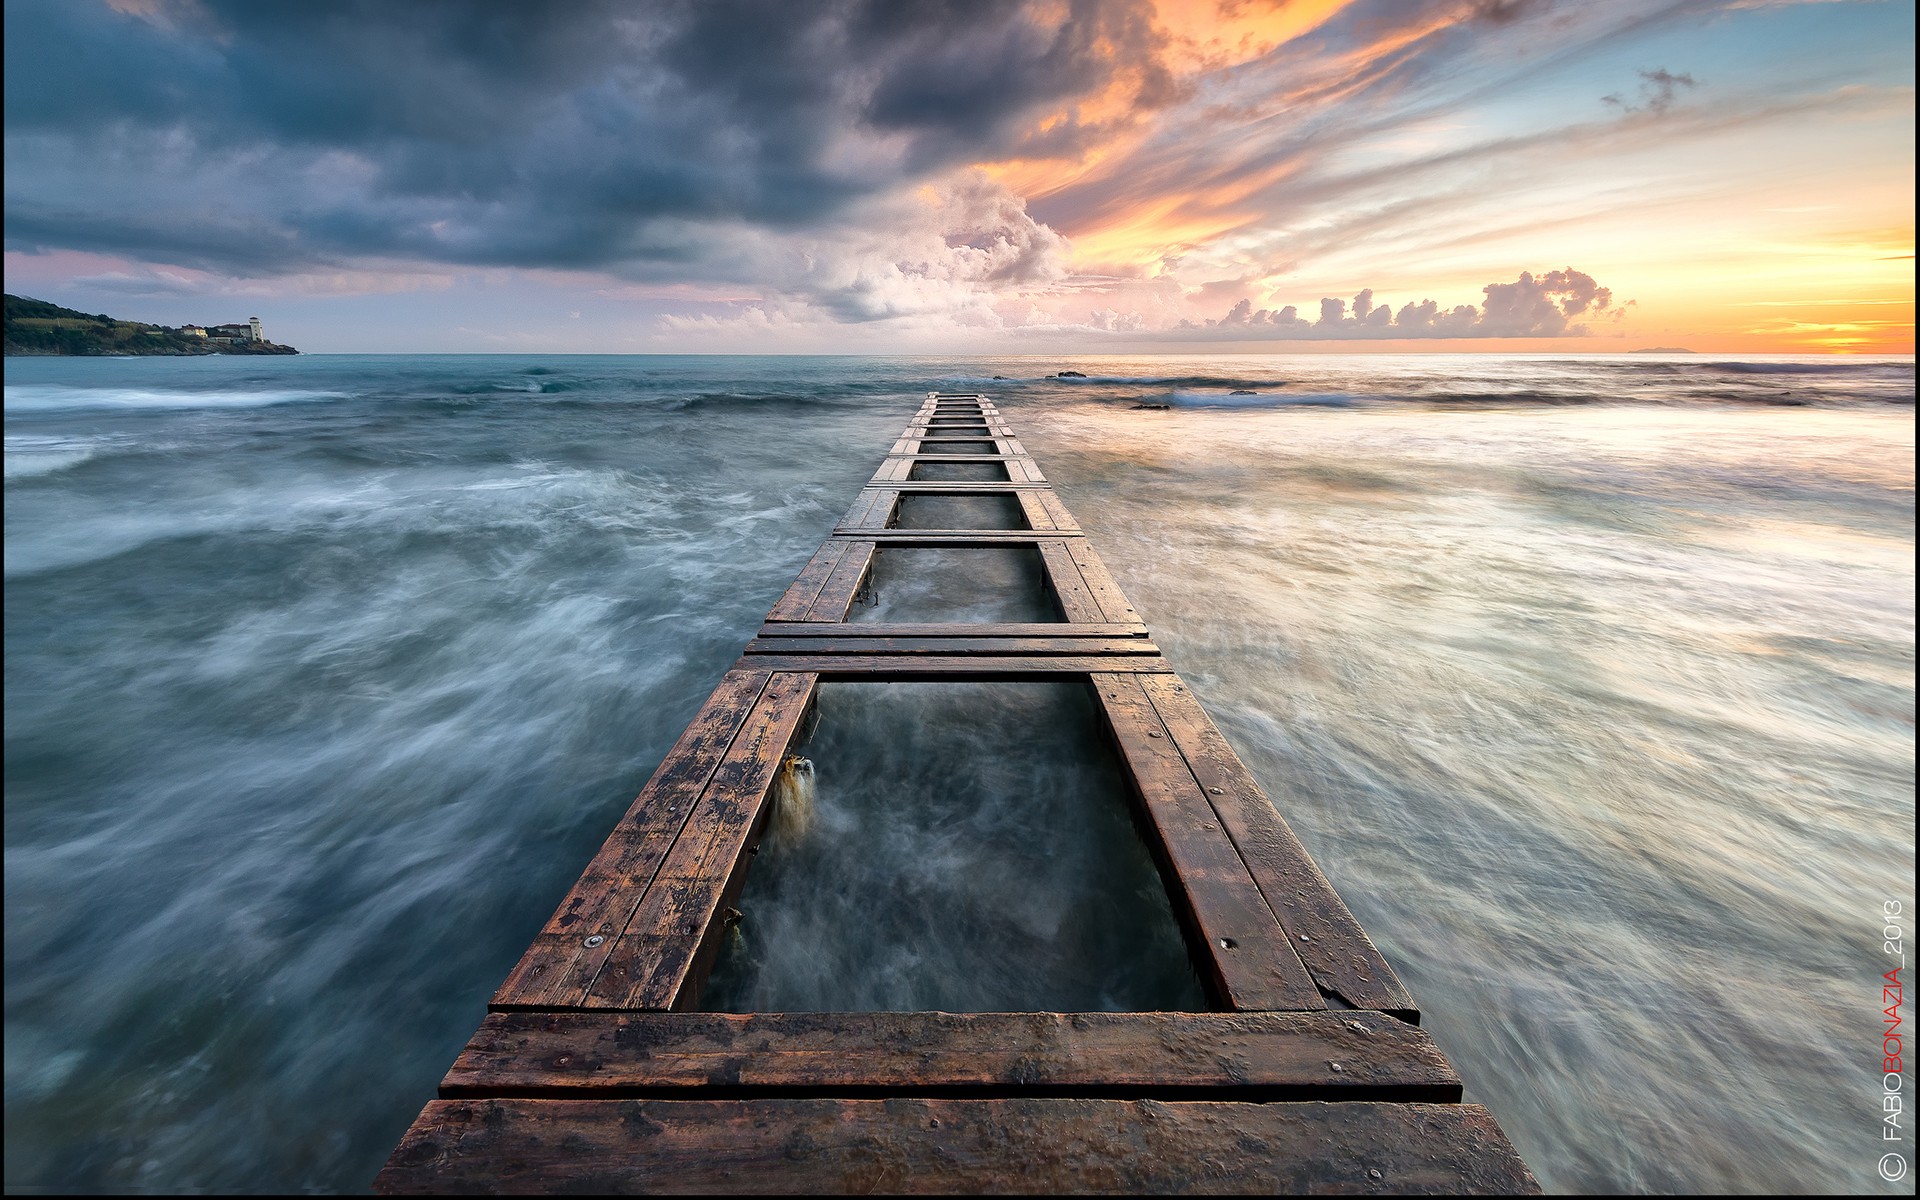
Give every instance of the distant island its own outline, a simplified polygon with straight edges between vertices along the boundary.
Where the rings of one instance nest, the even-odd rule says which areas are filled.
[[[1647,347],[1628,351],[1628,353],[1657,354],[1691,354],[1696,353],[1689,349],[1678,347]]]
[[[218,354],[283,355],[298,354],[297,349],[265,340],[259,317],[251,317],[245,324],[169,327],[116,319],[103,314],[88,314],[35,299],[4,294],[4,355],[9,356],[95,356],[110,355],[173,356]]]

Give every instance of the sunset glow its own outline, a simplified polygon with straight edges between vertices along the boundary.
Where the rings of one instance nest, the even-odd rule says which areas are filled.
[[[168,324],[212,308],[272,308],[279,329],[314,349],[902,352],[1484,350],[1912,353],[1913,347],[1913,6],[1899,3],[1714,0],[1564,4],[1524,0],[1118,0],[988,5],[956,15],[877,5],[702,4],[633,10],[327,6],[266,17],[236,5],[143,2],[7,5],[7,290]],[[1545,294],[1533,282],[1567,271],[1592,284],[1592,302]],[[1371,323],[1322,321],[1324,301],[1363,298]],[[1429,301],[1441,316],[1471,305],[1480,316],[1402,324]],[[1489,310],[1493,286],[1521,289],[1504,316]]]

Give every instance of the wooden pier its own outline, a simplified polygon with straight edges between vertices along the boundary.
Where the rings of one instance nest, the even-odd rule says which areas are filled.
[[[1461,1103],[1462,1083],[1420,1023],[1415,1002],[1169,663],[1031,457],[986,396],[931,393],[846,516],[788,589],[493,998],[490,1012],[374,1182],[379,1192],[840,1193],[1533,1193],[1539,1187],[1486,1109]],[[1136,823],[1157,861],[1212,1011],[1191,1013],[707,1013],[696,1008],[769,813],[776,772],[810,716],[820,680],[1081,680],[1091,689],[1133,793]],[[888,624],[847,620],[880,555],[915,547],[1031,547],[1061,620],[1002,624]],[[1011,528],[903,528],[921,496],[997,497]]]

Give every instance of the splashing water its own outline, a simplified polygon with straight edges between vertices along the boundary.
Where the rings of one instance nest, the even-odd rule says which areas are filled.
[[[788,755],[783,759],[772,789],[771,800],[772,807],[771,822],[774,837],[783,843],[797,842],[807,836],[812,826],[814,813],[814,766],[811,760],[795,755]]]

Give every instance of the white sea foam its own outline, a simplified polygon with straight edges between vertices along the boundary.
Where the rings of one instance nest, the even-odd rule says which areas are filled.
[[[139,410],[250,408],[295,403],[345,399],[348,393],[297,389],[237,390],[171,390],[118,387],[91,387],[7,383],[4,388],[4,409],[10,413],[44,413],[69,410],[104,409],[134,409]]]
[[[8,479],[44,476],[68,469],[90,460],[109,439],[10,434],[4,438],[4,477]]]
[[[1238,408],[1353,407],[1362,402],[1351,394],[1325,392],[1297,392],[1278,390],[1240,394],[1225,390],[1200,390],[1178,389],[1168,393],[1158,401],[1186,408]]]

